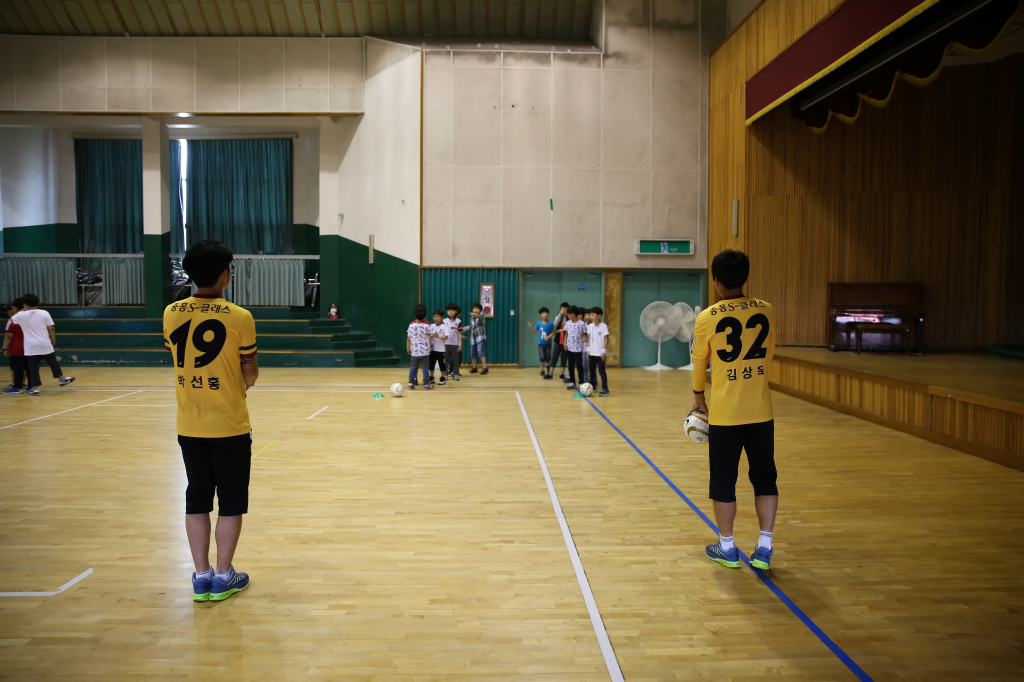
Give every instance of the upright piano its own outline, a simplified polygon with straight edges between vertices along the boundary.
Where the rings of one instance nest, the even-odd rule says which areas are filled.
[[[923,283],[884,284],[830,283],[829,288],[829,351],[855,350],[857,325],[861,324],[906,326],[910,329],[906,345],[912,353],[923,354],[924,297]],[[883,327],[862,329],[863,350],[901,350],[904,344],[902,332],[886,333]]]

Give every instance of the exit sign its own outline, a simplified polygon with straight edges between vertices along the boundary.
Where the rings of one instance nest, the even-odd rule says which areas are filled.
[[[635,253],[638,255],[693,255],[694,251],[694,247],[693,240],[687,239],[638,239],[636,242]]]

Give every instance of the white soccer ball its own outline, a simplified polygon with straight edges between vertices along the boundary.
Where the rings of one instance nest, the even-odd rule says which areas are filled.
[[[584,383],[579,386],[579,391],[583,396],[588,397],[593,394],[593,386],[589,383]]]
[[[405,387],[402,383],[395,382],[390,388],[391,394],[395,397],[402,397]]]
[[[709,424],[707,415],[704,412],[697,410],[688,415],[684,423],[685,432],[691,441],[697,444],[706,444],[709,439]]]

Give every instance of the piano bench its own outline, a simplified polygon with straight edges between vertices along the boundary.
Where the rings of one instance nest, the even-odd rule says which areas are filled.
[[[855,353],[861,354],[863,333],[866,331],[870,333],[888,333],[893,335],[902,334],[902,347],[904,355],[910,354],[908,344],[910,332],[910,325],[886,323],[854,323],[856,344]]]

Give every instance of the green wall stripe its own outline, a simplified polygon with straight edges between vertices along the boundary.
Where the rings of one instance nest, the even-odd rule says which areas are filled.
[[[421,273],[421,299],[428,309],[428,317],[436,309],[443,309],[450,301],[459,305],[463,308],[462,320],[468,320],[472,305],[479,300],[479,284],[492,282],[495,286],[496,301],[494,318],[487,319],[487,358],[489,363],[504,364],[515,364],[519,362],[519,269],[482,269],[422,268]],[[468,346],[463,346],[464,360],[469,361]]]
[[[7,227],[2,230],[3,238],[3,251],[10,253],[79,253],[79,226],[75,223],[58,223],[52,224],[29,226]]]

